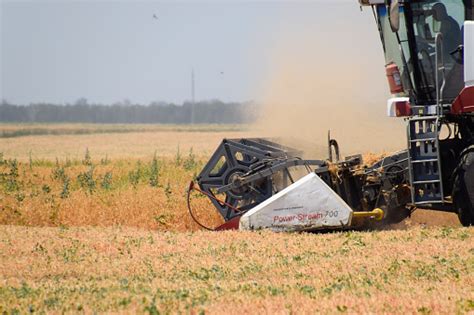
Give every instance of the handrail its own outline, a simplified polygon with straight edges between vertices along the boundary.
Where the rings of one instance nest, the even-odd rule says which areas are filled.
[[[443,113],[443,98],[444,90],[446,82],[445,73],[444,56],[443,37],[443,33],[437,32],[435,38],[435,57],[436,71],[435,75],[436,85],[436,95],[437,115],[439,118]],[[442,83],[440,87],[439,74],[440,70],[442,74]]]

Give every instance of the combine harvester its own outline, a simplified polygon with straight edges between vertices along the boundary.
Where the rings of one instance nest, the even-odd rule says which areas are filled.
[[[360,0],[361,7],[371,7],[377,24],[385,56],[387,76],[392,96],[387,103],[387,114],[391,117],[404,117],[407,124],[407,149],[387,157],[372,165],[365,166],[360,155],[340,159],[337,142],[329,137],[329,160],[305,160],[300,158],[301,152],[266,139],[240,139],[224,140],[197,178],[197,185],[191,183],[188,194],[188,205],[191,216],[195,219],[190,203],[190,194],[194,189],[206,195],[226,222],[215,230],[236,229],[246,230],[267,229],[278,231],[307,231],[355,228],[361,226],[400,222],[418,208],[458,213],[461,224],[467,227],[474,224],[474,0],[390,0]],[[301,171],[308,173],[301,177]]]

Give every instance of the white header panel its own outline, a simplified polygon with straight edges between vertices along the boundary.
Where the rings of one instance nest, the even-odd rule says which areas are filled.
[[[464,68],[465,86],[474,86],[474,21],[466,21],[464,24]]]
[[[244,230],[251,230],[264,228],[268,228],[275,231],[291,231],[312,230],[324,228],[339,228],[351,225],[352,210],[343,199],[320,178],[313,172],[312,172],[253,208],[243,215],[240,220],[239,229]]]
[[[384,4],[385,2],[385,0],[359,0],[359,3],[362,5],[369,5],[380,4]]]

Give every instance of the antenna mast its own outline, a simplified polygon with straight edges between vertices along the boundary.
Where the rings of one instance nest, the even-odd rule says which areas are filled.
[[[195,124],[195,81],[194,68],[192,68],[191,75],[191,124]]]

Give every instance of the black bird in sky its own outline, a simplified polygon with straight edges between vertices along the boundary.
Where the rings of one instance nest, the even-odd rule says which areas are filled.
[[[155,19],[159,19],[158,18],[156,14],[153,14],[153,18]]]

